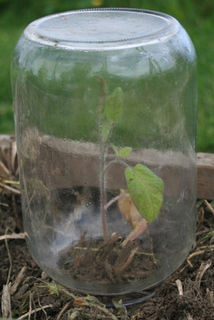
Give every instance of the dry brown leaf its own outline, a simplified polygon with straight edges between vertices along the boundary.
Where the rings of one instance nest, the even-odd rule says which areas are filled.
[[[4,318],[11,318],[12,316],[11,308],[10,291],[10,283],[9,285],[5,284],[7,285],[3,285],[3,290],[1,302],[2,316]]]
[[[6,179],[11,180],[18,180],[18,167],[17,152],[17,148],[15,138],[14,136],[4,135],[0,135],[0,176],[1,176]]]
[[[15,293],[18,287],[24,276],[24,274],[27,268],[28,267],[24,266],[19,273],[16,278],[12,286],[11,285],[10,293],[11,295]]]
[[[142,219],[142,217],[135,206],[129,194],[123,194],[125,195],[120,197],[118,201],[118,207],[123,217],[132,227],[133,230],[139,223]]]

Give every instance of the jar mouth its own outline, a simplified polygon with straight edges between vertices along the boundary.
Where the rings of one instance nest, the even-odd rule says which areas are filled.
[[[128,47],[163,41],[165,37],[172,36],[178,29],[179,24],[176,19],[166,14],[158,12],[140,9],[116,8],[96,8],[92,9],[75,10],[47,16],[39,19],[31,23],[25,30],[24,35],[31,41],[41,43],[41,45],[45,45],[70,49],[94,50]]]

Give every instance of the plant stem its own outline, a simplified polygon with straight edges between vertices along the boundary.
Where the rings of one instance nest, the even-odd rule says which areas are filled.
[[[104,206],[105,210],[107,210],[109,206],[110,206],[115,202],[119,200],[121,198],[125,196],[129,196],[129,193],[120,193],[120,194],[113,198]]]
[[[104,241],[107,241],[108,239],[107,225],[106,220],[105,205],[106,201],[105,184],[105,174],[104,170],[105,164],[105,149],[102,143],[101,152],[101,188],[101,209],[102,221],[103,235]]]
[[[112,165],[113,164],[118,163],[118,160],[117,159],[112,161],[108,164],[107,164],[105,168],[104,169],[103,173],[104,173],[105,175],[108,170]]]
[[[147,229],[148,223],[145,219],[142,219],[139,223],[125,239],[122,243],[123,247],[124,246],[129,242],[127,241],[132,241],[134,240],[142,233]]]
[[[104,242],[108,240],[108,236],[106,219],[105,206],[106,201],[105,184],[105,161],[106,145],[103,139],[102,133],[101,118],[102,109],[103,109],[106,97],[106,90],[104,80],[99,76],[98,75],[98,79],[100,83],[100,88],[101,90],[100,97],[98,105],[98,122],[99,140],[101,157],[100,172],[100,182],[101,202],[101,207],[102,225]]]
[[[113,164],[118,163],[119,163],[125,166],[126,167],[130,167],[126,162],[118,157],[114,160],[113,160],[107,164],[105,168],[104,169],[104,173],[108,172],[107,171]]]

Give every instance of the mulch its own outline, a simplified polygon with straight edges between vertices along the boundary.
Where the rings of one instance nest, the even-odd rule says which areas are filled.
[[[214,214],[213,207],[207,202],[202,201],[198,203],[197,214],[197,227],[194,247],[180,268],[156,291],[154,296],[143,302],[129,306],[124,306],[121,300],[117,299],[110,302],[115,307],[107,307],[101,297],[86,296],[63,287],[53,281],[36,265],[31,256],[25,243],[22,222],[22,216],[20,195],[0,189],[0,287],[1,307],[0,316],[4,318],[20,319],[59,320],[75,319],[79,320],[90,319],[136,320],[140,319],[151,320],[214,320],[214,314]]]

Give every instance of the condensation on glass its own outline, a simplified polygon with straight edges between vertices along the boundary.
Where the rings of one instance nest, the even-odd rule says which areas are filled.
[[[194,47],[186,32],[176,19],[163,13],[133,9],[115,9],[111,8],[74,11],[51,15],[32,22],[24,31],[16,46],[12,62],[12,82],[14,102],[16,134],[19,160],[24,225],[28,247],[34,259],[43,270],[55,280],[68,287],[91,294],[110,295],[125,294],[155,287],[171,275],[186,258],[193,243],[195,228],[196,173],[195,141],[196,133],[196,60]],[[140,170],[146,167],[149,171],[148,181],[141,175]],[[139,183],[133,195],[130,186],[138,177]],[[152,218],[149,212],[158,200],[158,209]],[[146,221],[144,230],[137,235],[136,228]],[[159,182],[152,185],[154,178]],[[158,188],[160,180],[163,188]]]

